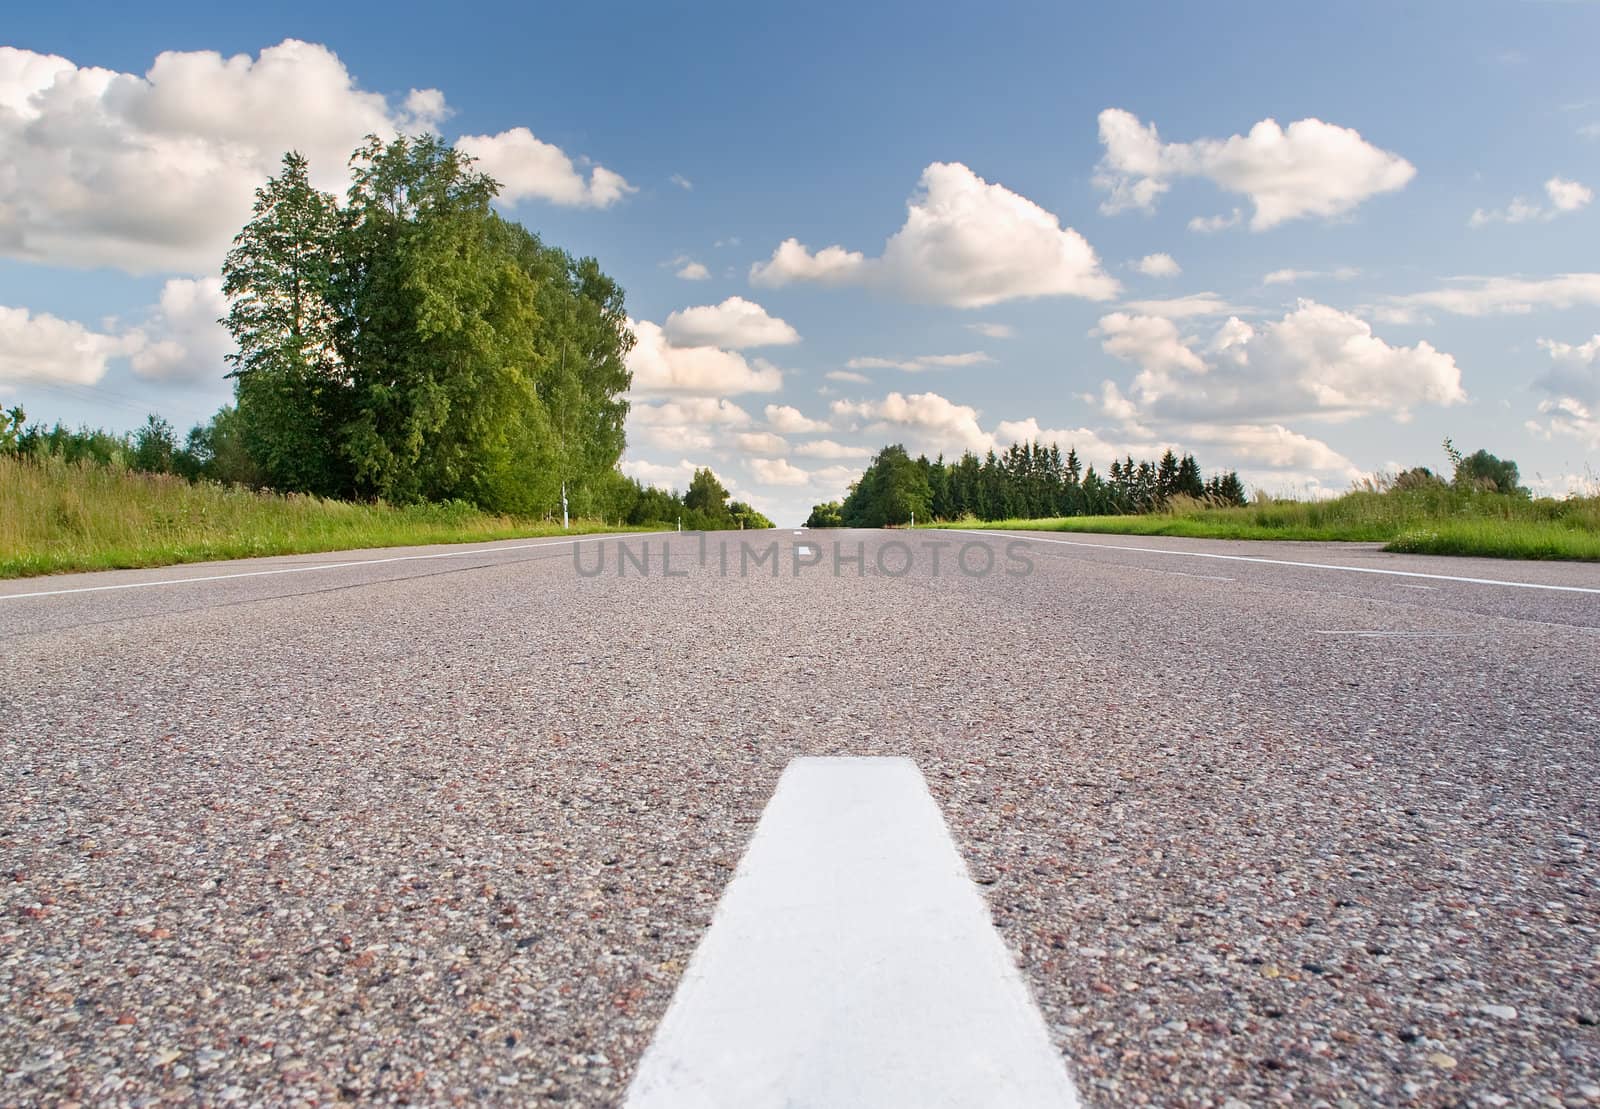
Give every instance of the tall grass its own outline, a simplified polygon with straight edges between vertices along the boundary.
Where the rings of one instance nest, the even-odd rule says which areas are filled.
[[[1144,515],[1076,517],[979,523],[970,520],[953,526],[1014,530],[1040,530],[1178,536],[1204,538],[1379,542],[1392,551],[1514,558],[1600,560],[1600,495],[1533,499],[1434,484],[1420,488],[1365,488],[1325,501],[1298,501],[1264,498],[1243,507],[1218,507],[1179,497],[1163,511]]]
[[[398,506],[341,502],[311,496],[270,494],[166,475],[142,474],[89,461],[70,463],[52,457],[36,460],[0,455],[0,578],[66,571],[151,566],[207,560],[358,548],[475,541],[598,531],[632,530],[579,521],[566,533],[555,523],[488,514],[462,503]]]

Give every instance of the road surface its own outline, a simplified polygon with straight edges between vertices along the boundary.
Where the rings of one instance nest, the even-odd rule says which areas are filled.
[[[321,555],[0,582],[0,1102],[379,1102],[618,1104],[784,768],[799,755],[895,755],[916,762],[1086,1104],[1594,1104],[1600,1086],[1600,567],[1384,555],[1368,546],[1236,543],[1102,536],[783,531],[709,536],[639,536],[619,577],[614,541],[555,541]],[[779,556],[740,572],[740,541]]]

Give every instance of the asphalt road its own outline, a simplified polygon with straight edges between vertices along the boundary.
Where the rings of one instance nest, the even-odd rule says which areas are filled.
[[[649,537],[650,572],[617,573],[615,541],[526,543],[311,556],[0,583],[0,1103],[142,1104],[165,1101],[616,1104],[782,770],[798,754],[905,754],[918,764],[1088,1104],[1597,1104],[1600,1084],[1600,567],[1390,556],[1365,547],[1054,535],[1008,550],[1005,535],[781,532],[710,537]],[[739,572],[739,542],[781,544],[778,567]],[[994,572],[975,577],[956,562],[967,542],[990,548]],[[822,558],[794,573],[797,542]]]

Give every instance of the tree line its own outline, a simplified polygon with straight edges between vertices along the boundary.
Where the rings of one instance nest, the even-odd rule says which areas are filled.
[[[1056,444],[1016,443],[1000,454],[991,449],[982,460],[970,450],[954,462],[922,456],[912,459],[901,444],[881,449],[843,501],[814,506],[807,527],[878,527],[906,523],[913,519],[952,521],[970,516],[984,521],[1088,515],[1118,515],[1156,511],[1179,496],[1221,505],[1243,505],[1246,499],[1243,484],[1235,471],[1204,477],[1193,454],[1177,455],[1169,448],[1158,461],[1115,460],[1103,478],[1092,464],[1085,466],[1073,447],[1063,456]]]

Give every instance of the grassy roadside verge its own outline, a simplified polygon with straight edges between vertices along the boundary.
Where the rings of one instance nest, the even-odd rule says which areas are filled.
[[[1600,497],[1528,499],[1491,493],[1466,493],[1450,489],[1358,491],[1327,501],[1311,502],[1270,500],[1241,507],[1211,507],[1192,502],[1147,515],[1019,519],[985,522],[969,520],[938,526],[998,530],[1027,530],[1259,540],[1379,542],[1388,551],[1502,558],[1600,561]]]
[[[270,494],[165,475],[141,474],[92,463],[36,462],[0,457],[0,579],[61,572],[159,566],[189,562],[349,549],[483,541],[583,533],[643,530],[576,520],[568,532],[544,522],[483,513],[462,503],[402,506],[340,502],[308,496]]]

